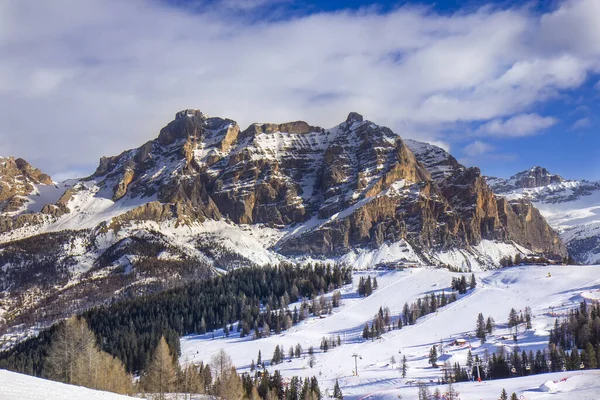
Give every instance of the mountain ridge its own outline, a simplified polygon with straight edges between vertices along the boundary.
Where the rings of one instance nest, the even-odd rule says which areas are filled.
[[[497,267],[502,256],[533,253],[561,259],[567,255],[563,243],[529,200],[506,201],[497,197],[477,168],[466,168],[438,147],[402,139],[398,134],[353,112],[338,126],[327,130],[300,120],[281,124],[255,123],[242,130],[234,120],[207,116],[198,110],[189,109],[178,112],[153,140],[115,156],[102,157],[95,172],[87,178],[54,184],[37,183],[34,190],[49,189],[48,204],[32,207],[33,191],[17,211],[0,214],[0,265],[6,273],[0,279],[4,303],[0,308],[0,333],[14,335],[16,325],[30,326],[28,321],[52,321],[82,308],[119,298],[160,290],[239,266],[314,259],[350,263],[360,268],[385,263],[449,265],[462,271]],[[65,307],[58,308],[49,300],[61,298]]]

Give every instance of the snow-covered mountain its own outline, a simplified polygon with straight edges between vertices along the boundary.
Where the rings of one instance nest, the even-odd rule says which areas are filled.
[[[22,330],[47,323],[107,300],[160,290],[237,266],[316,258],[347,262],[359,269],[396,261],[410,264],[447,265],[466,270],[493,268],[504,255],[538,253],[562,259],[566,254],[564,244],[529,200],[507,201],[496,196],[477,168],[466,168],[440,148],[422,143],[402,140],[397,134],[354,113],[334,128],[325,129],[300,121],[281,124],[253,124],[243,130],[231,119],[210,117],[197,110],[183,110],[153,140],[115,156],[102,158],[93,176],[57,184],[24,162],[7,158],[1,178],[0,199],[4,199],[0,222],[0,333],[27,335]]]
[[[551,174],[544,168],[538,166],[519,173],[508,179],[496,178],[487,178],[488,183],[496,193],[510,199],[525,199],[531,201],[540,211],[553,228],[559,231],[562,239],[567,246],[570,255],[578,262],[589,264],[600,263],[600,181],[593,182],[582,180],[567,180],[558,175]]]

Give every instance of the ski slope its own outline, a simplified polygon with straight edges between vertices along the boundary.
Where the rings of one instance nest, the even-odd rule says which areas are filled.
[[[83,387],[65,384],[21,374],[16,373],[4,370],[0,370],[0,399],[3,400],[110,400],[120,400],[131,399],[131,397],[112,393],[88,389]]]
[[[225,338],[220,331],[213,334],[183,337],[181,341],[182,351],[180,362],[210,362],[211,357],[221,349],[225,349],[240,372],[248,371],[252,360],[256,361],[259,349],[269,371],[280,370],[284,377],[317,375],[323,391],[331,392],[337,378],[346,398],[381,397],[416,396],[416,381],[435,382],[442,374],[441,369],[428,366],[428,355],[430,346],[443,344],[444,352],[439,361],[465,364],[469,346],[450,346],[457,339],[469,340],[469,333],[474,334],[476,319],[479,312],[496,320],[496,330],[482,346],[476,338],[471,339],[473,353],[482,356],[486,350],[492,352],[502,347],[509,353],[515,345],[506,325],[510,309],[523,310],[529,305],[533,312],[532,329],[518,334],[518,347],[528,352],[546,348],[550,329],[554,322],[554,317],[577,305],[580,300],[600,297],[600,266],[522,266],[499,270],[476,272],[477,287],[437,312],[420,318],[416,324],[385,333],[381,339],[365,341],[362,337],[362,330],[366,322],[370,322],[380,307],[388,307],[395,320],[406,302],[410,303],[427,294],[444,290],[448,293],[452,277],[461,276],[444,269],[424,268],[413,268],[402,271],[360,271],[355,273],[354,284],[342,288],[342,306],[325,318],[310,318],[280,334],[256,340],[249,337],[240,339],[236,332]],[[549,373],[523,378],[507,380],[496,390],[501,381],[486,382],[479,384],[461,384],[459,391],[470,394],[466,398],[497,398],[502,388],[524,394],[537,387],[547,380],[556,380]],[[359,276],[377,275],[379,287],[370,297],[360,298],[356,293]],[[581,378],[575,378],[563,386],[571,392],[579,390],[579,386],[588,386],[588,381],[600,378],[598,371],[584,371]],[[343,344],[324,353],[319,348],[322,336],[340,335]],[[283,346],[286,356],[285,362],[274,366],[269,365],[276,345]],[[288,349],[298,343],[303,347],[303,355],[299,358],[287,359]],[[407,378],[401,378],[399,363],[405,354],[408,364]],[[307,350],[310,345],[315,349],[316,365],[310,369]],[[354,376],[354,354],[358,355],[358,376]],[[390,362],[392,355],[397,363],[392,367]],[[546,398],[533,396],[525,398]]]

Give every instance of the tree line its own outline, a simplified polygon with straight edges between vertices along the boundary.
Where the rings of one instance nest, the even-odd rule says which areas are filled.
[[[101,350],[121,360],[129,373],[139,373],[145,370],[151,360],[152,351],[163,336],[171,349],[174,359],[180,355],[179,337],[188,334],[202,334],[222,328],[230,332],[233,321],[241,321],[237,326],[241,335],[249,334],[251,329],[260,334],[270,334],[271,330],[284,330],[289,327],[288,318],[294,323],[302,320],[306,314],[297,309],[297,320],[287,307],[289,303],[308,298],[314,299],[310,305],[306,301],[306,312],[322,305],[317,295],[334,290],[352,281],[351,268],[317,263],[299,267],[288,263],[275,266],[240,268],[229,273],[156,294],[123,301],[89,310],[81,315],[99,340]],[[39,336],[23,342],[6,352],[0,353],[0,367],[42,377],[51,342],[56,332],[55,326],[41,332]],[[339,302],[339,293],[333,300]]]

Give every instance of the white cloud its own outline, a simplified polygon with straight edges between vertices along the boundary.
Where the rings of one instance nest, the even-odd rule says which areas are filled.
[[[482,125],[476,130],[475,134],[485,136],[510,137],[518,137],[534,135],[545,129],[554,125],[559,121],[555,118],[551,117],[543,117],[536,114],[522,114],[506,119],[495,119]]]
[[[591,126],[591,120],[587,117],[583,117],[585,118],[581,118],[574,122],[572,129],[575,130],[583,129],[587,128]]]
[[[494,146],[491,145],[484,142],[479,141],[475,141],[463,148],[463,153],[469,157],[473,157],[480,156],[484,154],[488,153],[494,150]]]
[[[388,125],[404,137],[406,131],[422,132],[427,141],[447,139],[434,133],[456,123],[482,122],[487,134],[522,136],[556,123],[556,119],[529,114],[537,104],[582,84],[590,71],[600,69],[600,35],[595,35],[600,23],[596,0],[565,3],[554,12],[539,17],[525,8],[486,8],[442,16],[421,8],[400,8],[386,14],[373,9],[297,16],[287,20],[246,18],[244,8],[265,10],[266,5],[284,0],[225,1],[220,6],[207,8],[201,0],[193,9],[175,8],[154,0],[57,0],[51,1],[5,0],[0,5],[0,142],[15,155],[38,161],[39,166],[52,174],[92,164],[102,155],[110,155],[138,145],[156,136],[159,130],[179,109],[196,107],[209,114],[234,118],[243,126],[255,121],[280,121],[304,119],[327,128],[341,122],[349,111],[358,111],[378,123]],[[582,17],[583,26],[572,25]]]

